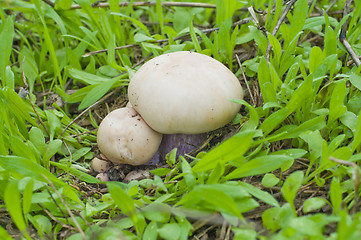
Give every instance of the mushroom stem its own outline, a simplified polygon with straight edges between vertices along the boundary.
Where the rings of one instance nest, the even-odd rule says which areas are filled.
[[[202,145],[207,139],[207,133],[202,133],[200,134],[164,134],[161,143],[157,152],[147,164],[148,165],[156,165],[161,163],[164,161],[165,157],[172,149],[177,148],[177,152],[176,156],[177,158],[181,155],[187,154],[192,152]]]

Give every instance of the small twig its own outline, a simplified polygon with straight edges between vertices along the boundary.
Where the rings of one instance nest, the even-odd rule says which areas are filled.
[[[350,13],[351,9],[351,4],[352,0],[346,0],[343,13],[343,17],[347,16]],[[344,24],[341,29],[341,31],[340,36],[342,32],[342,34],[346,36],[346,34],[348,27],[348,19]]]
[[[36,109],[29,90],[29,86],[27,82],[25,74],[23,70],[23,65],[25,61],[25,57],[24,57],[22,62],[21,67],[22,76],[25,88],[27,91],[28,97],[30,101],[32,107],[34,111],[38,118],[38,119],[45,130],[48,136],[50,137],[50,134],[48,130],[45,125]]]
[[[334,162],[344,165],[353,167],[354,168],[354,172],[352,174],[352,178],[354,182],[354,203],[352,209],[352,213],[356,213],[357,212],[358,198],[359,193],[360,177],[360,171],[359,167],[356,163],[339,159],[336,158],[331,156],[329,159]]]
[[[361,64],[361,62],[359,58],[356,54],[347,40],[345,35],[342,34],[342,31],[340,34],[340,40],[346,49],[347,51],[350,55],[353,61],[356,65],[358,68]]]
[[[99,100],[90,106],[82,112],[69,123],[64,129],[60,135],[61,137],[69,127],[78,119],[83,115],[90,109],[97,105],[98,104],[102,102],[115,93],[118,90],[113,90],[113,91],[109,93]]]
[[[349,20],[347,20],[342,27],[340,33],[339,38],[341,42],[344,46],[347,52],[348,52],[356,66],[359,67],[361,64],[359,57],[356,54],[347,40],[346,35],[348,27],[348,24]],[[346,0],[343,15],[343,17],[347,16],[350,13],[351,9],[351,4],[352,0]]]
[[[334,0],[325,11],[327,14],[329,10],[336,4],[337,0]]]
[[[83,58],[87,57],[97,54],[101,53],[106,52],[109,50],[107,49],[101,49],[103,50],[99,50],[91,52],[85,53],[86,54],[82,55]],[[132,48],[137,46],[139,45],[137,42],[136,44],[132,44],[116,47],[115,46],[114,50],[119,50],[128,48]]]
[[[52,7],[55,7],[55,3],[50,0],[43,0],[43,1]]]
[[[52,215],[50,211],[49,211],[45,208],[39,203],[38,204],[38,205],[51,219],[61,226],[61,227],[66,228],[73,230],[75,230],[75,228],[70,225],[65,224],[57,219],[54,215]]]
[[[256,14],[253,7],[252,6],[248,8],[248,10],[252,18],[252,20],[257,27],[259,27],[259,22],[257,18]]]
[[[244,80],[246,85],[252,101],[253,105],[256,106],[256,103],[251,91],[249,85],[247,81],[247,79],[243,70],[243,68],[239,58],[238,55],[235,55],[237,61],[242,73],[243,79]]]
[[[272,32],[272,35],[275,36],[279,29],[286,16],[291,8],[295,3],[298,0],[291,0],[287,5],[277,22]],[[268,43],[267,49],[265,54],[265,58],[268,62],[269,60],[271,47],[272,47],[270,43]]]
[[[86,236],[82,229],[71,210],[70,209],[67,205],[66,203],[57,190],[54,185],[46,176],[42,174],[43,177],[47,180],[49,184],[56,194],[69,214],[69,215],[73,221],[76,226],[76,227],[78,231],[81,235],[84,240],[87,240]]]
[[[66,215],[63,210],[55,199],[54,196],[53,196],[48,188],[46,188],[47,191],[49,195],[53,201],[54,203],[57,207],[63,216],[64,218],[67,222],[70,227],[71,225]],[[47,177],[46,179],[48,180]]]

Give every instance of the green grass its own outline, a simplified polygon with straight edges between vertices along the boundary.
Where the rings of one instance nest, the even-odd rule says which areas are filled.
[[[220,0],[198,1],[211,4],[206,7],[184,6],[173,6],[171,1],[157,1],[139,7],[136,1],[121,7],[116,0],[109,0],[104,8],[86,0],[32,1],[0,1],[0,202],[1,212],[0,239],[122,239],[197,239],[207,234],[212,238],[226,239],[226,231],[234,239],[360,239],[361,219],[359,196],[359,164],[361,160],[361,68],[349,63],[350,57],[338,37],[344,23],[348,22],[347,39],[357,55],[361,53],[360,1],[352,1],[350,15],[343,17],[344,1],[316,1],[298,0],[282,22],[276,34],[272,33],[285,8],[284,1],[254,0],[250,1]],[[212,142],[205,151],[193,157],[185,156],[175,157],[175,151],[167,155],[167,166],[152,170],[153,179],[134,180],[127,184],[120,182],[101,183],[90,173],[90,160],[99,153],[96,143],[96,130],[101,118],[118,99],[126,94],[129,79],[145,61],[164,53],[183,50],[196,51],[213,57],[228,66],[241,80],[246,96],[244,100],[232,99],[243,107],[232,123],[237,132],[224,142]],[[239,25],[239,20],[250,19],[249,7],[255,8],[258,22],[248,21]],[[60,102],[51,101],[52,94],[62,98]],[[238,64],[236,56],[241,60],[242,68]]]

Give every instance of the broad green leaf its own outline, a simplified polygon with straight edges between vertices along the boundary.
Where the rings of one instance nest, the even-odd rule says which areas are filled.
[[[70,76],[75,79],[85,84],[91,84],[89,85],[105,83],[116,79],[118,80],[121,78],[115,78],[113,79],[96,75],[95,74],[91,74],[84,71],[81,71],[77,69],[69,67],[68,67],[65,69]]]
[[[74,162],[78,160],[82,157],[84,156],[91,151],[91,148],[89,147],[84,147],[82,148],[81,148],[72,153],[71,160]],[[70,156],[59,160],[59,162],[63,162],[62,163],[70,161]]]
[[[190,11],[187,10],[183,8],[174,8],[175,11],[173,15],[173,28],[178,32],[188,27],[189,26],[188,24],[190,21],[192,16]]]
[[[26,226],[25,220],[22,211],[21,203],[20,194],[18,187],[18,182],[14,180],[13,181],[9,181],[8,185],[6,187],[4,195],[4,201],[8,211],[12,219],[16,225],[19,230],[23,233],[25,233],[27,227]]]
[[[302,107],[305,102],[307,102],[307,101],[312,91],[313,78],[310,74],[294,92],[293,95],[289,101],[286,106],[286,110],[287,109],[292,112],[296,111]]]
[[[116,79],[112,79],[98,85],[89,91],[89,92],[84,98],[80,104],[79,107],[80,111],[82,109],[84,109],[90,106],[97,101],[106,94],[109,90],[118,80]]]
[[[159,235],[162,239],[177,240],[178,240],[181,234],[181,230],[180,226],[176,223],[167,223],[169,224],[165,224],[161,227],[157,229],[157,231]]]
[[[347,89],[346,90],[346,85],[345,81],[340,81],[335,87],[332,93],[330,103],[329,110],[329,114],[328,125],[333,123],[336,119],[340,117],[346,112],[346,108],[343,104]]]
[[[97,86],[99,85],[95,84],[92,84],[94,85],[89,85],[85,87],[82,88],[69,96],[65,97],[66,101],[69,103],[73,103],[80,102],[87,96],[89,92]]]
[[[281,123],[293,112],[297,111],[297,109],[301,108],[305,101],[308,97],[310,94],[312,90],[312,75],[310,75],[294,92],[293,96],[291,98],[284,109],[279,110],[276,112],[272,113],[269,117],[264,120],[260,127],[260,128],[264,133],[264,135],[268,135],[271,132]]]
[[[332,140],[329,144],[328,148],[330,152],[332,152],[336,150],[343,142],[345,140],[346,136],[345,134],[342,134],[338,136],[333,139]],[[350,148],[349,150],[351,150]]]
[[[311,50],[311,52],[309,60],[309,67],[310,73],[313,73],[318,67],[321,63],[323,59],[323,56],[321,48],[317,46],[314,46]]]
[[[349,77],[349,80],[353,86],[354,86],[359,90],[361,91],[361,76],[355,73],[351,73]]]
[[[218,163],[222,165],[231,161],[241,158],[248,149],[252,143],[252,139],[255,133],[254,131],[241,131],[230,138],[209,152],[198,162],[197,161],[196,165],[191,169],[196,172],[205,171],[215,168]]]
[[[131,219],[135,226],[138,234],[140,234],[143,232],[145,225],[144,219],[139,216],[138,216],[134,200],[125,192],[121,186],[121,185],[116,182],[108,182],[107,185],[110,194],[112,198],[116,204],[121,210],[121,211]]]
[[[273,82],[265,82],[263,85],[264,92],[263,90],[262,95],[265,98],[263,99],[267,99],[267,102],[277,102],[277,100],[276,89],[272,83]]]
[[[245,177],[258,175],[266,173],[271,172],[279,168],[284,164],[289,161],[293,161],[293,158],[288,156],[282,155],[268,155],[264,156],[261,156],[254,159],[252,159],[240,166],[236,169],[224,177],[227,179],[233,179]]]
[[[295,211],[294,204],[293,200],[294,201],[299,189],[301,186],[303,181],[304,175],[302,171],[295,171],[297,172],[293,172],[286,180],[281,189],[282,194],[286,201],[290,204],[294,211]]]
[[[136,33],[134,37],[134,41],[137,42],[151,41],[155,41],[154,40],[153,38],[146,35],[142,33]]]
[[[153,221],[151,221],[148,225],[147,223],[147,227],[146,227],[143,235],[143,239],[155,240],[159,239],[157,238],[158,236],[158,231],[157,222]]]
[[[280,212],[280,207],[272,207],[274,208],[269,208],[265,210],[262,214],[262,221],[265,228],[271,231],[275,231],[279,229],[281,227],[279,222]]]
[[[9,138],[10,145],[11,149],[15,155],[23,157],[28,159],[32,161],[33,162],[37,162],[37,159],[35,155],[28,146],[27,144],[22,141],[19,137],[12,135]]]
[[[32,203],[32,198],[33,192],[34,182],[32,178],[30,178],[25,187],[23,193],[22,206],[24,216],[26,216],[30,211]]]
[[[219,179],[220,179],[224,172],[224,166],[218,163],[214,169],[213,169],[208,178],[206,183],[209,184],[214,184],[218,183]]]
[[[267,35],[271,45],[272,45],[274,55],[275,63],[277,63],[277,67],[280,62],[282,53],[282,49],[280,44],[277,38],[272,35],[273,34],[268,33]]]
[[[260,129],[263,131],[265,136],[267,135],[271,132],[281,123],[293,112],[285,108],[283,108],[273,113],[263,121],[261,125],[260,124]]]
[[[231,101],[239,104],[244,105],[248,108],[249,112],[249,118],[248,122],[243,125],[242,130],[242,131],[251,130],[256,130],[256,129],[259,124],[259,117],[257,112],[256,109],[245,101],[240,99],[234,99]]]
[[[279,204],[275,198],[269,193],[265,191],[263,191],[256,187],[250,184],[243,182],[239,182],[238,184],[248,191],[248,193],[262,201],[274,207],[279,207]]]
[[[61,186],[65,184],[62,180],[60,180],[52,174],[49,171],[38,164],[33,162],[30,160],[22,157],[16,156],[0,156],[0,166],[1,166],[11,172],[12,172],[26,176],[32,177],[42,182],[48,183],[48,182],[44,177],[44,176],[56,185]]]
[[[263,54],[265,54],[267,49],[268,44],[268,40],[261,30],[260,30],[254,26],[250,25],[251,26],[248,26],[251,35],[261,51],[262,51]]]
[[[72,0],[56,0],[55,3],[56,4],[55,7],[56,10],[60,10],[58,9],[65,10],[70,9],[71,6],[73,2]]]
[[[330,198],[334,213],[338,212],[341,207],[342,203],[342,195],[341,186],[339,180],[335,177],[333,177],[330,187]]]
[[[333,30],[332,27],[328,26],[325,32],[324,43],[324,56],[327,57],[331,55],[336,54],[337,44],[337,39],[336,34]]]
[[[348,111],[346,111],[340,118],[341,123],[347,127],[353,132],[355,132],[357,124],[357,115],[352,112]]]
[[[36,127],[32,127],[30,130],[29,136],[29,140],[41,151],[41,149],[44,149],[45,145],[45,138],[42,131],[38,128]]]
[[[164,203],[157,202],[153,202],[147,206],[143,208],[142,207],[142,212],[145,217],[146,218],[151,221],[163,223],[167,223],[169,221],[171,214],[171,207],[168,205]]]
[[[272,102],[269,98],[268,100],[268,95],[272,96],[272,94],[267,94],[266,91],[266,83],[271,83],[270,71],[269,70],[268,64],[264,57],[262,57],[259,64],[258,69],[258,79],[260,88],[264,101],[264,103],[271,102]],[[273,87],[272,84],[267,86],[272,87]],[[274,90],[273,92],[275,92]]]
[[[345,160],[349,160],[352,155],[352,149],[347,146],[343,147],[341,147],[332,152],[330,155],[338,159]]]
[[[321,156],[322,147],[323,141],[322,135],[321,135],[320,131],[316,130],[317,131],[307,131],[301,134],[300,133],[300,138],[304,140],[308,145],[309,150],[310,152],[311,158],[316,159]]]
[[[2,19],[2,21],[0,27],[1,32],[0,33],[0,53],[1,51],[0,60],[0,76],[2,80],[2,84],[10,83],[7,78],[6,73],[7,66],[9,63],[10,56],[12,51],[13,42],[14,34],[14,25],[13,18],[11,17],[7,17],[6,19]],[[10,86],[7,87],[11,87],[11,84]]]
[[[270,155],[283,155],[291,157],[295,159],[303,157],[307,152],[307,151],[303,149],[291,148],[292,149],[287,149],[274,152],[270,153]]]
[[[327,200],[323,198],[319,197],[311,197],[313,198],[306,199],[303,204],[303,211],[304,213],[308,213],[314,211],[316,211],[323,207],[327,202]]]
[[[301,32],[305,23],[306,17],[307,19],[308,9],[308,1],[306,0],[297,0],[295,4],[292,18],[290,20],[291,23],[290,28],[291,30],[290,39],[293,39],[294,37],[295,36]]]
[[[237,217],[242,218],[241,212],[236,203],[233,195],[239,193],[231,193],[222,187],[222,184],[210,184],[206,185],[199,185],[195,186],[193,190],[183,197],[176,205],[183,205],[184,207],[205,206],[204,210],[224,211]],[[232,187],[233,191],[237,189]],[[240,189],[240,187],[237,188]]]
[[[313,221],[309,218],[306,216],[300,216],[302,217],[295,218],[290,221],[289,225],[296,231],[301,234],[303,234],[307,236],[313,236],[317,237],[322,236],[322,231],[321,227],[316,224],[315,225],[315,221]]]
[[[50,158],[56,154],[60,148],[62,144],[62,142],[60,139],[57,139],[50,141],[48,144],[47,143],[43,152],[43,159],[42,159],[44,166],[48,168],[49,166],[49,162]]]
[[[15,88],[15,77],[13,71],[12,71],[10,66],[6,66],[5,73],[5,86],[7,86],[9,88],[14,90]]]
[[[271,81],[273,85],[273,90],[276,91],[279,87],[280,86],[282,85],[282,82],[279,76],[277,71],[276,70],[275,65],[274,67],[271,63],[269,66],[270,72]],[[272,101],[275,102],[277,101],[276,93],[274,93],[275,97],[276,98]]]
[[[5,229],[1,226],[0,227],[0,238],[4,240],[13,240],[13,239]]]
[[[360,112],[357,119],[356,130],[354,132],[354,139],[352,143],[352,151],[354,151],[360,146],[361,142],[361,112]]]
[[[47,118],[47,123],[50,136],[49,135],[50,140],[53,140],[56,132],[56,130],[61,128],[61,123],[59,119],[54,113],[55,112],[47,110],[45,111]]]
[[[52,230],[52,225],[50,221],[46,216],[42,215],[35,215],[32,219],[32,223],[36,226],[38,226],[38,231],[42,231],[47,234],[51,234]],[[35,222],[37,223],[34,223]]]
[[[71,167],[70,168],[66,165],[60,163],[54,162],[51,161],[50,164],[67,172],[69,171],[70,173],[78,178],[82,181],[89,183],[100,183],[100,180],[86,173]]]
[[[273,187],[280,182],[280,179],[275,176],[275,175],[271,173],[268,173],[264,175],[262,179],[262,185],[267,188],[272,187]]]

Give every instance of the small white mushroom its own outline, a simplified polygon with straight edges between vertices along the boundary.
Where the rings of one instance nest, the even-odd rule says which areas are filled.
[[[107,161],[102,160],[96,157],[94,157],[91,162],[92,169],[96,172],[105,172],[105,171],[109,165],[109,162]]]
[[[107,158],[114,163],[122,164],[139,165],[143,164],[150,160],[157,150],[160,144],[163,135],[150,128],[142,118],[133,108],[127,107],[124,108],[116,109],[107,115],[100,124],[97,135],[97,141],[99,149]]]
[[[100,173],[96,175],[96,178],[102,182],[106,182],[109,181],[109,177],[107,173]]]
[[[226,67],[218,61],[205,55],[192,52],[181,51],[162,55],[154,58],[146,63],[135,73],[130,82],[128,89],[128,98],[134,109],[138,112],[151,128],[158,132],[165,134],[172,134],[176,133],[193,134],[208,132],[224,126],[232,120],[240,109],[240,105],[229,101],[231,99],[243,99],[243,90],[236,76]]]

